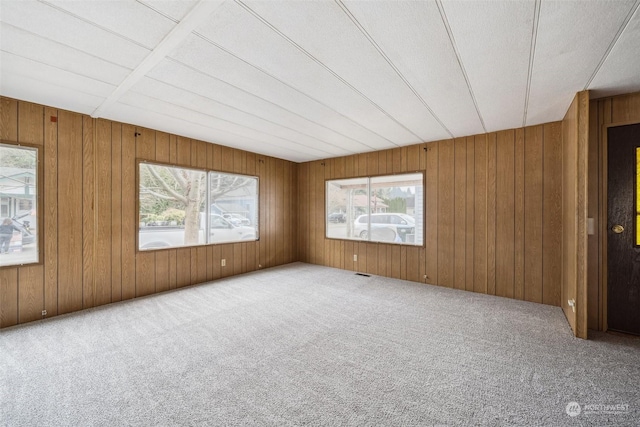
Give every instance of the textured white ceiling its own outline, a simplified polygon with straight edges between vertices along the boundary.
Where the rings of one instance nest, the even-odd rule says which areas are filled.
[[[589,88],[595,97],[640,91],[640,0],[590,1],[465,1],[443,0],[410,2],[338,0],[334,1],[184,0],[45,0],[1,0],[0,5],[0,94],[296,161],[326,158],[560,120],[576,92]]]

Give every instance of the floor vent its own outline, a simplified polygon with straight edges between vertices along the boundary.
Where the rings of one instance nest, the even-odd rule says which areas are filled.
[[[367,277],[371,277],[370,276],[369,274],[359,273],[355,273],[355,275]]]

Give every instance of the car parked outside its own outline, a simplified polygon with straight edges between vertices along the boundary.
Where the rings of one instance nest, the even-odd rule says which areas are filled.
[[[223,217],[236,226],[243,226],[241,225],[247,226],[251,225],[251,221],[247,218],[239,214],[233,213],[223,213]]]
[[[360,215],[354,222],[354,235],[363,239],[369,239],[369,218],[371,218],[370,231],[371,229],[371,240],[376,241],[403,242],[408,242],[407,235],[415,235],[415,219],[409,215],[401,213],[375,213],[368,215]]]
[[[328,221],[334,223],[345,223],[346,221],[346,215],[343,213],[332,213],[328,215]]]

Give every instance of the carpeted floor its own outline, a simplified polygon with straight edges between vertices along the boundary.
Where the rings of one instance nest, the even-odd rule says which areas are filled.
[[[592,332],[589,342],[574,338],[560,308],[378,277],[361,277],[342,270],[297,263],[150,297],[124,302],[0,331],[0,424],[9,426],[232,425],[242,426],[335,425],[371,426],[476,425],[640,425],[640,339]],[[578,402],[580,413],[572,417],[566,413],[569,402]]]

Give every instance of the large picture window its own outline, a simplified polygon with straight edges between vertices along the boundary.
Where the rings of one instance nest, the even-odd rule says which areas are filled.
[[[423,177],[422,173],[362,178],[332,180],[326,181],[326,237],[341,239],[360,240],[421,246],[423,242],[424,206]]]
[[[139,166],[139,224],[138,247],[141,250],[258,240],[258,178],[256,177],[141,162]]]
[[[4,266],[19,265],[39,262],[39,256],[37,232],[38,168],[38,149],[20,146],[0,144],[0,267]]]

